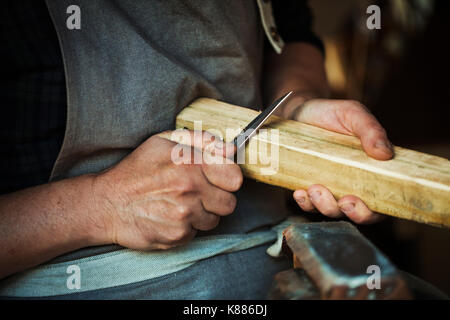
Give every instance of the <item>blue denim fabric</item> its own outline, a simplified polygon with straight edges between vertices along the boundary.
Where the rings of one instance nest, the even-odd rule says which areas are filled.
[[[150,287],[154,283],[153,279],[166,279],[167,291],[172,291],[172,280],[178,275],[184,276],[184,272],[197,264],[212,261],[218,266],[217,273],[223,273],[223,278],[236,277],[234,269],[239,268],[239,261],[234,260],[233,264],[228,263],[226,257],[231,253],[242,251],[242,263],[257,264],[253,268],[259,269],[253,273],[254,280],[258,278],[258,274],[265,275],[280,267],[272,263],[276,261],[267,257],[281,257],[282,231],[290,225],[301,221],[298,217],[292,216],[285,221],[269,229],[251,232],[247,234],[238,234],[195,238],[190,244],[168,250],[143,252],[128,249],[124,249],[69,261],[61,261],[45,264],[27,271],[12,276],[0,282],[0,297],[44,297],[55,296],[59,297],[67,295],[74,297],[99,297],[100,292],[108,292],[112,288],[122,288],[131,289],[125,294],[134,295],[143,295],[142,291],[134,292],[135,287],[141,288],[143,284]],[[72,273],[66,273],[73,266],[78,267],[80,280],[78,289],[67,285]],[[151,297],[158,298],[169,297],[174,294],[178,298],[189,299],[189,296],[183,296],[176,292],[163,292],[166,296],[161,296],[158,290]],[[259,285],[263,286],[270,280],[261,277],[248,294],[254,294]],[[210,289],[209,294],[214,294],[217,298],[221,295],[233,293],[220,292],[219,287]],[[252,251],[246,250],[255,247],[263,247],[264,251]],[[259,261],[268,261],[267,265],[262,263],[258,266]],[[245,293],[238,290],[236,296]],[[205,281],[211,281],[206,276]],[[190,287],[189,282],[185,286]],[[222,266],[218,265],[223,262]]]
[[[168,250],[161,250],[146,252],[124,249],[74,260],[56,263],[47,263],[32,269],[12,276],[0,282],[0,296],[19,296],[26,297],[60,295],[75,292],[83,292],[129,284],[151,279],[182,270],[204,259],[223,254],[243,250],[273,241],[277,238],[277,230],[265,230],[242,235],[238,234],[206,237],[199,237],[186,245]],[[80,287],[75,289],[66,283],[71,277],[73,271],[69,271],[74,267],[79,270]]]
[[[200,261],[184,270],[146,281],[133,284],[78,294],[65,295],[53,298],[60,299],[196,299],[266,299],[275,274],[292,267],[292,262],[286,258],[273,258],[265,253],[267,246],[263,245],[251,249],[220,255]]]
[[[178,299],[182,300],[187,299],[201,300],[206,299],[266,299],[275,274],[292,267],[292,262],[286,258],[273,258],[265,253],[267,246],[262,245],[248,249],[216,256],[202,260],[183,270],[159,277],[126,285],[118,286],[99,290],[40,298],[35,297],[32,299]]]

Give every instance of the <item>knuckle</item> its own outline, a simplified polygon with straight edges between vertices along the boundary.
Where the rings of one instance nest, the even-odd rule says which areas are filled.
[[[224,212],[225,214],[229,214],[233,213],[235,209],[237,204],[237,200],[235,196],[233,194],[229,194],[229,198],[228,198],[224,207]]]
[[[187,228],[177,228],[168,234],[168,237],[169,241],[174,242],[182,241],[183,239],[187,237],[189,233],[187,230]]]
[[[217,227],[220,221],[220,217],[219,217],[215,215],[214,214],[212,218],[211,216],[211,219],[205,229],[206,230],[211,230]]]
[[[184,221],[188,219],[192,214],[193,213],[192,209],[188,206],[184,205],[178,205],[177,208],[176,217],[175,215],[176,220],[180,221]]]
[[[387,139],[387,134],[385,130],[381,127],[378,125],[374,123],[367,131],[365,137],[366,141],[370,143],[374,143],[381,139]]]
[[[233,171],[230,175],[230,184],[231,188],[233,191],[237,191],[242,186],[243,182],[243,175],[238,165],[233,165]]]
[[[216,228],[218,225],[220,221],[220,217],[216,216],[212,223],[211,222],[210,230]]]
[[[158,141],[160,141],[161,137],[160,137],[157,135],[153,135],[147,139],[147,142],[150,143],[154,143]],[[164,132],[167,133],[168,135],[168,132]]]
[[[165,138],[165,136],[169,137],[172,131],[165,131],[161,133],[163,136],[156,135],[156,134],[149,137],[146,141],[149,145],[153,145],[157,144],[166,143],[171,145],[175,143]]]
[[[352,100],[347,100],[346,99],[345,104],[348,108],[357,109],[366,109],[366,108],[363,104],[356,100],[350,99]]]
[[[179,191],[183,194],[192,192],[196,190],[196,185],[195,180],[189,177],[189,175],[185,175],[185,178],[181,180],[178,184]]]
[[[375,122],[372,129],[376,136],[377,135],[384,137],[387,136],[386,130],[377,123],[379,122]]]
[[[350,113],[354,116],[368,115],[372,116],[372,114],[368,108],[365,105],[358,101],[354,100],[345,100],[342,104],[343,109]]]

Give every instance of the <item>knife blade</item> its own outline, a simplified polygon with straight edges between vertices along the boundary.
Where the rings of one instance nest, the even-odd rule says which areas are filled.
[[[257,132],[257,131],[268,119],[274,112],[278,107],[282,106],[293,93],[293,91],[291,91],[284,95],[272,103],[269,107],[264,110],[254,119],[234,138],[233,143],[236,147],[236,152],[240,152],[238,151],[245,146],[246,142],[250,140]]]

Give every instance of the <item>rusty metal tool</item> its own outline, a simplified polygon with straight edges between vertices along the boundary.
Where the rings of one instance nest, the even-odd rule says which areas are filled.
[[[384,254],[380,251],[368,240],[350,223],[341,221],[342,222],[323,222],[294,224],[284,230],[284,249],[292,255],[295,269],[302,269],[304,273],[295,273],[291,271],[277,274],[274,286],[270,294],[271,298],[295,299],[310,299],[319,297],[323,299],[408,299],[412,297],[406,283],[397,269]]]

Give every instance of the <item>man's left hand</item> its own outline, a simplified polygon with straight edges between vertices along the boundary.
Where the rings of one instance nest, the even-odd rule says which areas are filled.
[[[350,100],[312,99],[303,103],[297,110],[292,117],[293,119],[329,130],[344,134],[357,136],[361,141],[362,146],[364,150],[370,157],[380,160],[390,160],[393,156],[393,150],[392,145],[387,137],[386,132],[373,115],[360,102]],[[363,224],[367,224],[375,222],[381,219],[381,215],[371,211],[360,198],[352,195],[347,195],[341,198],[337,201],[328,189],[322,185],[316,184],[311,186],[306,190],[296,190],[293,195],[294,198],[300,207],[305,211],[313,211],[317,210],[328,217],[337,218],[346,216],[356,223]]]

